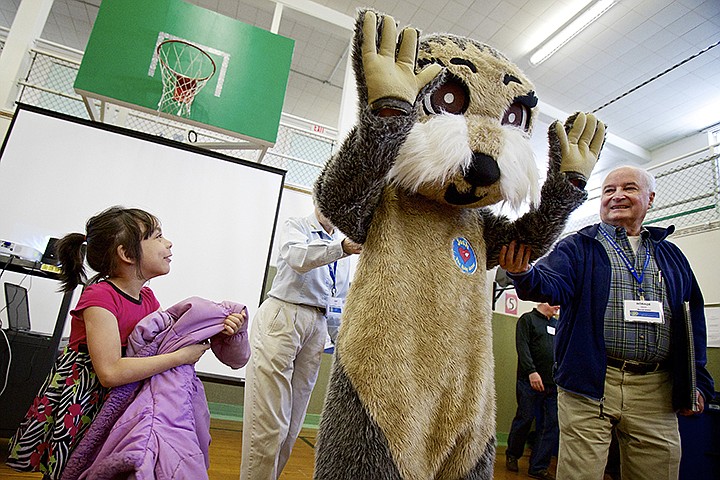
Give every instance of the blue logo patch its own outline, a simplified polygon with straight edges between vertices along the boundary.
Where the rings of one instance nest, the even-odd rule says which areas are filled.
[[[464,274],[473,274],[477,268],[477,261],[476,256],[469,242],[464,237],[458,237],[453,240],[452,249],[454,261]]]

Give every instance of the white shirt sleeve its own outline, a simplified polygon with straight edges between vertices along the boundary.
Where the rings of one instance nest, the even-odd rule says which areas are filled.
[[[311,230],[298,219],[292,218],[286,221],[279,236],[280,244],[279,253],[288,266],[299,273],[305,273],[315,268],[329,264],[346,256],[343,250],[341,237],[329,239],[315,238]]]

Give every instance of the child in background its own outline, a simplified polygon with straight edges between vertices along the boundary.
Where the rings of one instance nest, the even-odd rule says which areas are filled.
[[[89,266],[97,272],[83,291],[76,307],[71,313],[71,333],[68,345],[57,361],[10,443],[10,453],[6,464],[12,468],[24,471],[41,471],[46,479],[58,479],[71,453],[99,411],[109,388],[141,380],[177,366],[196,363],[208,348],[210,344],[193,344],[170,353],[145,357],[123,357],[128,337],[137,323],[149,314],[159,310],[160,305],[151,289],[144,285],[148,280],[169,273],[172,243],[163,237],[158,218],[142,210],[116,207],[108,209],[89,219],[86,225],[86,235],[78,233],[68,234],[58,242],[57,250],[62,269],[61,278],[63,291],[70,291],[86,280],[83,257],[85,249]],[[234,335],[247,320],[244,313],[229,315],[224,321],[224,335]]]

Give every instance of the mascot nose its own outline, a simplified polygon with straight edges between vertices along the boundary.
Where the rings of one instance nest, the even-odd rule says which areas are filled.
[[[472,162],[465,172],[464,175],[464,179],[474,186],[488,186],[494,184],[500,177],[500,171],[497,163],[493,157],[480,153],[474,153]]]

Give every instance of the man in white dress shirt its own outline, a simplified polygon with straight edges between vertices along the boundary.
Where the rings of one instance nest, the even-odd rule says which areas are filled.
[[[277,262],[277,272],[267,298],[260,306],[252,322],[250,336],[251,356],[246,368],[242,449],[241,480],[270,480],[278,478],[288,460],[293,446],[299,434],[318,373],[328,331],[327,321],[337,326],[350,281],[350,254],[360,254],[362,247],[340,233],[316,207],[313,213],[303,218],[291,218],[286,221],[279,234],[279,256]]]

